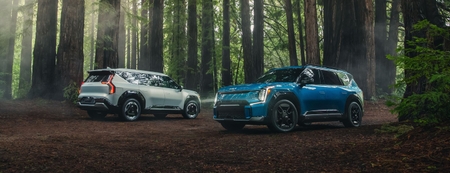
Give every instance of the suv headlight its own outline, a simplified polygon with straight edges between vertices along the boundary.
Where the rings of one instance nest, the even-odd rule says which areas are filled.
[[[269,94],[270,94],[271,90],[271,88],[272,88],[274,87],[270,87],[262,89],[261,89],[258,94],[258,100],[262,101],[264,102]]]
[[[214,100],[213,106],[214,105],[216,105],[218,97],[218,93],[216,93]]]

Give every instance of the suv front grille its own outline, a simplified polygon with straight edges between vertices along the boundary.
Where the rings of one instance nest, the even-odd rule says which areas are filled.
[[[248,105],[250,104],[246,101],[234,101],[232,102],[228,101],[224,101],[226,102],[222,102],[218,103],[216,108],[217,118],[222,119],[246,119],[245,108],[246,105]]]

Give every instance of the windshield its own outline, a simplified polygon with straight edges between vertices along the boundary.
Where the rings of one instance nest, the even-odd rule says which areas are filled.
[[[304,69],[302,68],[294,68],[286,69],[288,68],[284,69],[280,69],[274,70],[269,71],[264,74],[259,78],[256,81],[256,83],[262,83],[281,82],[296,82],[297,79],[300,74]]]

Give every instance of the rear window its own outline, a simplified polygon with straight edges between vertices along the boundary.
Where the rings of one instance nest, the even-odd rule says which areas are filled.
[[[109,78],[109,76],[112,74],[108,73],[90,73],[86,80],[84,81],[87,82],[107,82]]]

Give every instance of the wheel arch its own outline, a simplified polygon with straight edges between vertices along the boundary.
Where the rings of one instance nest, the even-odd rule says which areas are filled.
[[[128,98],[133,98],[137,100],[138,100],[141,105],[141,109],[144,109],[146,103],[145,98],[139,91],[129,90],[127,91],[126,91],[119,97],[118,106],[120,108]]]
[[[201,102],[199,97],[195,95],[189,95],[187,96],[186,96],[183,106],[183,111],[184,109],[184,108],[188,102],[192,100],[196,101],[199,105],[199,113],[201,109]]]
[[[295,106],[297,110],[298,118],[300,118],[301,107],[300,106],[300,101],[296,95],[292,92],[288,91],[277,91],[271,98],[268,107],[268,114],[270,113],[272,109],[274,104],[279,100],[284,99],[286,99],[292,102]]]
[[[348,104],[352,101],[356,101],[360,106],[362,111],[362,115],[364,116],[364,108],[363,101],[356,95],[358,94],[352,94],[348,96],[346,101],[345,104],[344,115],[345,113],[346,112],[348,108]]]

